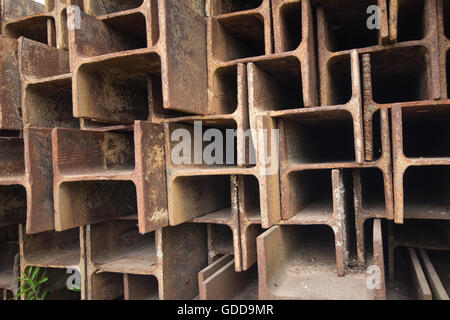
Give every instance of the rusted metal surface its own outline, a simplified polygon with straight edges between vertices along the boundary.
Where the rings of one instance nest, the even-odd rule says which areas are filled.
[[[255,7],[249,9],[243,8],[246,4],[242,5],[235,1],[233,3],[230,1],[231,6],[226,9],[226,2],[222,4],[217,1],[209,1],[215,5],[210,5],[208,15],[208,45],[209,63],[220,63],[264,55],[272,53],[272,43],[270,5],[270,1],[264,0]],[[212,70],[218,69],[213,66]]]
[[[353,170],[353,187],[354,199],[355,221],[358,261],[365,262],[365,246],[364,225],[368,218],[385,218],[391,221],[394,217],[394,204],[392,163],[390,139],[389,118],[387,109],[380,109],[380,148],[381,153],[375,161],[369,162],[365,162],[363,166]]]
[[[387,6],[389,1],[383,0],[364,0],[360,1],[356,0],[346,1],[345,4],[337,0],[312,0],[313,5],[317,8],[318,26],[319,30],[318,37],[319,44],[326,45],[323,49],[333,52],[338,52],[350,49],[361,49],[385,44],[389,35],[388,13]],[[380,9],[380,28],[368,28],[367,22],[374,22],[368,19],[370,14],[368,8],[374,5],[378,5]],[[325,52],[319,49],[319,54]],[[349,33],[353,36],[348,37]]]
[[[389,282],[388,298],[396,300],[448,300],[448,293],[449,289],[448,280],[448,271],[445,271],[448,265],[448,251],[426,250],[410,246],[402,247],[396,249],[395,260],[396,267],[395,272],[395,279],[391,278]],[[429,258],[432,257],[433,262]]]
[[[195,164],[194,158],[188,165],[172,163],[172,147],[171,135],[174,129],[182,128],[194,133],[194,127],[185,125],[165,123],[166,151],[168,188],[169,218],[170,225],[176,225],[230,206],[230,197],[226,198],[229,188],[229,176],[254,176],[259,182],[259,200],[261,211],[261,220],[263,227],[269,227],[280,220],[280,208],[278,186],[278,172],[266,172],[264,165],[258,162],[252,167],[239,167],[235,161],[229,165],[207,165],[201,161],[199,164]],[[262,117],[258,126],[267,130],[273,128],[271,119],[267,117]],[[244,150],[247,151],[247,147],[238,145],[237,155]],[[249,143],[249,138],[242,137],[241,141]],[[200,145],[201,156],[205,147]],[[204,197],[208,193],[212,198]],[[261,140],[261,150],[264,143]],[[270,150],[264,154],[270,155]],[[194,157],[194,152],[190,154]],[[210,187],[215,185],[215,189]],[[204,123],[208,124],[209,120]],[[260,146],[256,145],[255,149]],[[275,154],[272,155],[275,159]]]
[[[419,258],[426,278],[428,283],[431,290],[433,299],[440,300],[449,300],[449,297],[444,286],[429,257],[427,253],[424,249],[419,249],[415,251]]]
[[[437,102],[412,103],[408,105],[396,105],[392,107],[394,174],[395,218],[396,223],[402,223],[405,218],[416,219],[449,219],[448,192],[447,182],[450,162],[448,144],[448,126],[446,122],[449,112],[448,100]]]
[[[137,221],[113,221],[87,226],[86,231],[87,288],[88,299],[115,299],[123,296],[127,299],[133,298],[132,294],[139,294],[135,290],[131,291],[132,287],[138,285],[132,278],[146,276],[147,281],[151,281],[152,286],[146,288],[145,297],[160,299],[193,299],[198,293],[198,286],[197,275],[207,264],[206,228],[199,224],[186,224],[181,226],[159,229],[144,236],[140,235],[136,226]],[[179,286],[181,280],[185,285]],[[156,277],[157,284],[153,281]]]
[[[230,208],[231,201],[229,202],[225,196],[230,188],[229,178],[231,175],[244,176],[252,176],[252,170],[234,167],[236,168],[210,169],[180,169],[175,172],[169,171],[168,180],[168,184],[169,220],[171,225],[177,225],[207,214],[210,214],[224,208]],[[261,217],[263,226],[268,224],[271,218],[267,214],[273,213],[267,209],[273,199],[268,200],[265,194],[260,193]],[[185,209],[188,207],[196,208],[196,211],[187,212]],[[189,198],[188,194],[193,193],[198,195],[194,198]],[[264,180],[259,180],[260,191]],[[210,198],[206,197],[206,194],[214,197]],[[216,190],[211,189],[211,186],[215,186]],[[259,174],[254,176],[259,178]]]
[[[384,283],[380,289],[370,290],[366,284],[367,276],[365,268],[352,267],[343,277],[336,276],[336,261],[334,255],[333,231],[327,226],[302,226],[284,225],[273,227],[257,238],[258,243],[259,299],[377,299],[385,297]],[[378,265],[382,261],[383,251],[380,223],[375,223],[373,228],[374,258],[373,262],[383,271],[383,265]],[[384,272],[381,277],[383,283],[384,281]],[[353,289],[348,289],[349,285]]]
[[[45,299],[86,299],[87,293],[85,282],[85,253],[84,249],[85,243],[84,228],[77,228],[62,232],[48,231],[32,235],[27,234],[24,226],[20,224],[19,229],[20,259],[20,266],[21,272],[25,272],[29,267],[39,267],[43,270],[46,270],[49,281],[47,284],[52,290]],[[66,287],[66,281],[68,277],[67,270],[69,267],[77,271],[81,277],[81,292],[73,292]]]
[[[45,12],[45,5],[39,3],[35,1],[18,0],[14,2],[6,0],[7,1],[2,1],[1,6],[2,10],[2,20],[6,22],[6,21],[16,19],[24,16],[28,16]]]
[[[446,298],[448,262],[438,256],[450,249],[449,224],[449,132],[448,67],[450,7],[445,0],[256,0],[123,0],[47,0],[45,7],[22,0],[5,0],[1,2],[0,76],[0,227],[11,228],[20,223],[21,270],[37,265],[47,269],[55,279],[62,279],[69,264],[82,272],[82,299],[193,299],[235,299],[264,298],[283,299],[358,299],[415,298],[414,283],[421,298]],[[232,162],[211,164],[194,161],[208,148],[207,141],[191,146],[190,163],[178,163],[172,155],[178,143],[173,138],[178,129],[187,130],[194,139],[208,129],[235,130],[233,154],[223,152]],[[3,298],[11,294],[11,254],[0,267],[0,287]],[[383,220],[389,220],[387,255],[390,283],[384,282]],[[368,289],[368,266],[376,266],[381,274],[378,290]],[[370,9],[374,4],[380,8],[380,28],[369,28]],[[279,151],[259,134],[279,129]],[[54,282],[56,297],[73,298]],[[406,286],[393,293],[398,280],[406,280]],[[68,28],[67,21],[79,22],[80,28]],[[69,10],[67,5],[79,5],[81,12]],[[406,279],[394,279],[394,273],[407,275]]]
[[[199,289],[201,285],[202,287],[202,283],[205,281],[226,265],[231,261],[233,261],[233,255],[231,254],[225,254],[214,261],[208,265],[208,266],[198,273],[198,277]]]
[[[27,209],[26,204],[25,177],[24,150],[23,139],[19,138],[8,138],[2,137],[0,140],[0,196],[0,225],[3,226],[12,225],[25,222]]]
[[[429,67],[426,62],[428,60],[426,51],[420,46],[396,48],[391,50],[362,55],[363,67],[364,111],[364,128],[366,151],[366,161],[372,161],[376,152],[374,148],[373,126],[374,116],[378,110],[385,108],[390,108],[402,102],[409,104],[421,104],[416,101],[424,101],[434,99],[433,93],[435,86],[439,81],[433,77],[429,77],[434,73],[428,71]],[[404,76],[405,72],[401,71],[405,66],[405,57],[411,64],[408,68],[408,74]],[[386,72],[388,65],[392,72]]]
[[[262,69],[258,74],[261,78],[259,85],[249,83],[250,120],[253,128],[255,127],[256,114],[262,111],[286,109],[292,109],[317,106],[314,38],[312,14],[312,9],[309,1],[273,1],[272,6],[274,21],[274,54],[248,59],[249,67],[249,82],[255,77],[256,69]],[[272,97],[273,93],[269,89],[265,98],[263,90],[276,85],[276,82],[286,82],[287,86],[280,85],[288,98],[283,103],[281,95]],[[261,104],[253,100],[260,93]],[[294,32],[291,27],[298,28],[299,31]]]
[[[14,296],[17,291],[17,285],[16,278],[18,273],[19,259],[19,246],[18,229],[17,225],[13,225],[6,227],[0,227],[0,259],[0,300],[9,300]]]
[[[439,51],[439,67],[441,83],[441,98],[450,98],[449,91],[450,86],[449,81],[450,72],[448,67],[449,63],[450,35],[450,31],[448,26],[450,22],[450,8],[447,2],[443,0],[437,0],[437,15]]]
[[[153,90],[159,90],[158,94],[162,97],[162,109],[174,110],[196,114],[203,114],[207,105],[206,40],[206,24],[204,18],[189,8],[187,3],[171,0],[158,1],[152,0],[143,0],[141,6],[125,11],[116,3],[108,2],[109,7],[101,8],[99,0],[85,2],[86,14],[81,13],[80,29],[69,30],[69,47],[71,55],[71,69],[74,75],[73,90],[74,116],[78,118],[85,118],[108,123],[130,123],[136,120],[147,120],[149,116],[149,101],[148,86],[151,81]],[[185,95],[185,83],[190,83],[190,95]],[[133,20],[132,27],[127,26]]]
[[[67,52],[56,48],[21,37],[19,41],[18,59],[22,92],[22,110],[24,130],[23,134],[24,162],[25,166],[24,183],[27,192],[26,209],[27,214],[26,227],[26,232],[32,234],[54,229],[52,148],[51,143],[51,128],[55,126],[78,127],[78,121],[72,117],[71,92],[71,79],[69,71],[69,61]]]
[[[372,54],[379,53],[388,56],[403,48],[424,47],[428,54],[428,59],[421,61],[427,70],[426,75],[428,83],[427,90],[423,97],[415,100],[428,100],[441,98],[441,88],[438,39],[437,34],[437,15],[436,0],[420,0],[418,1],[402,1],[403,5],[400,11],[406,11],[402,21],[402,35],[398,43],[385,45],[365,42],[361,44],[362,48],[358,48],[358,37],[351,37],[356,42],[344,47],[357,48],[356,51],[360,54],[368,53]],[[321,105],[329,105],[330,97],[335,91],[329,87],[330,77],[329,65],[332,60],[337,59],[341,56],[349,53],[353,49],[335,50],[329,44],[333,35],[330,31],[329,23],[327,16],[326,3],[334,3],[337,1],[330,1],[322,4],[323,8],[319,7],[317,10],[318,39]],[[389,58],[384,58],[385,65],[380,65],[380,69],[385,71],[387,74],[391,71],[385,69],[386,64],[389,65]],[[360,32],[369,32],[366,26],[364,21],[360,26]],[[367,6],[360,7],[361,16],[367,17],[365,13]],[[388,79],[393,86],[396,80],[392,74]],[[401,101],[392,101],[392,97],[388,98],[386,103],[397,102]],[[395,20],[399,17],[392,17],[393,12],[392,10],[390,20]],[[399,64],[405,64],[405,59],[400,59]],[[421,2],[424,13],[420,10],[419,2]],[[402,89],[399,82],[397,83],[398,90]],[[391,29],[393,25],[392,21],[388,24]],[[384,18],[381,18],[382,26],[384,23]],[[387,89],[382,87],[381,90],[385,90],[389,93]],[[414,14],[407,14],[412,10]],[[381,10],[382,15],[387,12]],[[379,95],[384,94],[380,91]],[[345,36],[344,39],[350,39]],[[350,28],[350,32],[354,31]],[[346,10],[342,8],[339,10]],[[390,35],[392,35],[392,29]]]
[[[13,0],[2,0],[1,3],[1,14],[2,32],[3,35],[5,30],[4,31],[5,26],[8,22],[28,16],[43,14],[46,10],[45,11],[45,6],[34,1],[20,0],[15,1]]]
[[[224,72],[239,63],[245,63],[251,61],[256,57],[260,57],[269,54],[273,53],[271,25],[270,1],[265,0],[257,2],[249,3],[247,7],[235,1],[230,1],[222,3],[219,1],[210,1],[207,5],[207,13],[209,13],[207,20],[208,83],[209,88],[208,101],[208,114],[232,113],[235,106],[231,105],[224,105],[226,98],[228,88],[224,81],[226,80]]]
[[[156,278],[152,276],[126,274],[125,274],[123,276],[124,280],[123,284],[124,288],[124,300],[156,300],[159,298],[158,291],[158,283]]]
[[[69,65],[69,52],[22,37],[19,40],[19,65],[21,78],[23,125],[25,127],[32,127],[49,128],[58,127],[79,128],[79,120],[72,116],[72,81]]]
[[[0,65],[0,85],[2,88],[0,95],[0,130],[18,130],[22,128],[22,111],[20,101],[20,83],[18,75],[19,73],[19,68],[17,58],[17,53],[18,45],[16,40],[4,36],[0,36],[0,50],[1,54]]]
[[[388,226],[388,252],[389,274],[389,279],[394,282],[397,269],[395,255],[396,257],[396,252],[399,247],[410,247],[442,251],[444,252],[450,250],[450,240],[449,231],[450,224],[448,220],[411,219],[404,221],[404,224],[396,224],[392,222]]]
[[[191,221],[198,223],[208,223],[208,243],[210,261],[219,254],[234,253],[236,271],[247,270],[256,262],[256,237],[261,231],[260,223],[267,227],[280,220],[275,216],[279,210],[279,193],[274,191],[278,186],[278,174],[266,175],[260,163],[253,167],[240,167],[234,162],[229,165],[216,165],[210,166],[203,163],[195,164],[194,157],[195,149],[192,154],[191,164],[176,164],[171,161],[173,142],[169,140],[174,130],[184,129],[193,134],[196,130],[193,125],[168,122],[163,125],[165,127],[168,185],[169,224],[176,225]],[[229,123],[223,119],[213,120],[206,115],[204,125],[212,124],[214,128],[230,127]],[[239,152],[247,151],[246,147],[238,144],[237,156],[239,160]],[[204,146],[200,146],[203,155]]]
[[[263,231],[261,224],[260,188],[258,180],[253,176],[238,176],[239,219],[240,225],[240,238],[242,254],[242,270],[247,270],[256,263],[257,259],[256,239]]]
[[[31,233],[35,233],[53,229],[53,200],[50,129],[26,128],[23,134],[25,138],[0,138],[0,144],[2,145],[0,159],[0,179],[1,197],[0,225],[8,225],[22,223],[26,223],[27,232]]]
[[[410,261],[411,274],[414,287],[416,291],[417,297],[420,300],[432,300],[432,294],[423,270],[417,255],[417,251],[413,248],[408,248],[408,257]]]
[[[51,0],[44,6],[33,1],[19,0],[2,0],[2,17],[1,21],[2,25],[2,34],[18,39],[19,37],[24,36],[33,40],[63,49],[67,49],[67,25],[63,23],[68,21],[63,19],[66,4],[66,0]]]
[[[255,300],[257,297],[257,270],[255,265],[251,269],[241,272],[235,272],[235,262],[232,256],[226,255],[211,264],[206,268],[199,272],[199,296],[200,300]]]
[[[2,34],[12,37],[17,39],[22,36],[61,49],[68,50],[68,45],[67,5],[76,5],[83,10],[83,0],[47,0],[45,6],[34,1],[22,0],[2,0],[1,20],[2,28]]]
[[[29,234],[34,234],[45,231],[54,230],[54,215],[53,192],[53,177],[52,156],[51,129],[41,128],[24,128],[24,135],[25,159],[25,185],[27,192],[27,209],[26,232]]]
[[[289,186],[283,200],[282,206],[283,212],[287,214],[279,224],[294,225],[325,225],[330,227],[334,232],[336,256],[336,269],[338,277],[344,276],[349,263],[350,237],[348,228],[349,204],[349,196],[348,184],[345,179],[343,170],[336,170],[328,171],[330,170],[298,171],[292,172],[288,179]]]
[[[140,233],[146,233],[168,225],[166,189],[160,187],[165,185],[165,158],[163,142],[163,130],[161,125],[137,121],[132,131],[102,131],[67,129],[54,129],[52,133],[53,153],[55,213],[55,229],[59,231],[117,218],[124,219],[138,219]]]
[[[280,130],[280,163],[282,210],[282,224],[285,220],[291,223],[327,223],[333,214],[331,184],[321,172],[336,168],[354,168],[355,174],[354,188],[355,194],[355,217],[357,226],[358,252],[359,260],[364,262],[364,235],[363,228],[364,222],[368,217],[393,218],[392,170],[388,111],[383,109],[380,113],[379,136],[377,135],[381,151],[379,156],[375,161],[365,162],[363,147],[361,89],[358,56],[354,50],[344,65],[344,71],[346,66],[350,75],[351,100],[345,105],[312,108],[284,111],[273,111],[267,113],[273,116],[279,118],[278,123]],[[362,200],[361,184],[358,180],[358,175],[360,171],[366,172],[374,169],[380,171],[382,179],[380,185],[382,201],[369,208],[362,204],[366,199]],[[312,209],[308,219],[308,206]],[[297,210],[291,206],[297,202]],[[374,195],[370,194],[371,198],[366,200],[372,200]],[[326,211],[329,215],[327,219]]]
[[[179,173],[169,183],[168,189],[169,217],[169,221],[171,225],[177,225],[191,221],[196,223],[207,224],[208,236],[208,253],[209,261],[212,262],[217,255],[228,254],[234,254],[236,263],[235,267],[237,271],[241,271],[241,248],[239,223],[238,190],[238,184],[237,177],[231,174],[227,175],[217,175],[212,172],[208,172],[208,174],[203,173],[195,175],[183,175]]]
[[[374,266],[378,267],[379,274],[378,285],[377,283],[374,289],[374,298],[377,300],[386,300],[387,296],[386,289],[385,262],[384,254],[383,237],[383,232],[381,219],[374,219],[373,224],[373,260]]]
[[[348,72],[348,82],[351,98],[349,102],[338,100],[330,100],[333,105],[310,108],[302,108],[285,111],[268,111],[267,114],[273,117],[282,118],[277,122],[281,123],[280,135],[286,134],[286,129],[282,127],[287,121],[296,118],[308,124],[312,132],[309,137],[314,137],[312,130],[315,130],[314,122],[323,122],[326,127],[336,126],[341,129],[343,136],[336,136],[337,141],[348,144],[339,147],[335,146],[336,151],[329,145],[324,148],[309,148],[310,152],[302,156],[303,151],[294,149],[297,154],[289,155],[290,145],[295,143],[297,139],[293,139],[286,145],[285,139],[281,138],[280,147],[280,163],[281,173],[286,165],[286,157],[290,157],[292,164],[291,168],[299,170],[307,168],[342,168],[350,165],[359,164],[364,162],[364,151],[362,117],[362,103],[359,60],[357,52],[353,51],[351,54],[346,56],[345,61],[341,67]],[[325,142],[333,144],[332,135]],[[312,138],[308,142],[306,139],[304,148],[307,149],[307,143],[313,143]],[[322,155],[330,148],[329,155]],[[299,156],[305,159],[291,159]],[[339,78],[341,85],[343,80]],[[344,134],[349,132],[349,136]],[[250,82],[249,87],[253,84]],[[290,119],[285,121],[284,118]],[[345,104],[338,104],[341,102]]]
[[[196,218],[192,221],[196,223],[203,223],[207,224],[208,248],[208,254],[209,262],[212,262],[217,256],[230,253],[234,255],[234,263],[236,271],[242,271],[241,251],[238,206],[238,182],[236,176],[230,176],[228,186],[230,189],[229,191],[223,190],[219,187],[216,186],[217,189],[225,199],[231,201],[227,204],[223,204],[224,209],[214,210],[207,214]],[[198,185],[198,189],[202,189],[202,185]],[[231,196],[227,199],[227,192]],[[208,196],[205,192],[205,196],[208,197]]]
[[[247,76],[245,64],[238,64],[230,67],[224,72],[226,75],[222,82],[215,87],[217,103],[224,108],[232,108],[233,112],[221,111],[216,115],[196,116],[186,116],[168,117],[164,116],[159,113],[162,107],[162,102],[160,98],[152,97],[151,114],[152,122],[165,123],[165,134],[166,146],[169,148],[167,152],[171,152],[171,147],[174,143],[171,140],[173,131],[179,128],[189,130],[192,134],[194,133],[192,124],[196,122],[201,122],[202,127],[217,129],[223,131],[230,129],[236,130],[236,140],[237,165],[244,167],[249,165],[250,138],[246,135],[249,128],[247,88]],[[172,166],[170,158],[168,158],[168,166]],[[177,169],[183,166],[177,165]],[[226,86],[227,90],[222,91]]]
[[[426,253],[429,258],[430,263],[435,271],[436,275],[439,279],[438,281],[434,276],[429,282],[432,290],[433,295],[433,299],[440,300],[447,300],[450,295],[450,284],[449,269],[448,267],[450,263],[449,256],[447,251],[430,250],[426,250]],[[433,273],[427,269],[431,269],[430,265],[424,267],[427,275]],[[441,282],[442,287],[438,286]],[[425,261],[423,258],[423,262],[425,265]]]

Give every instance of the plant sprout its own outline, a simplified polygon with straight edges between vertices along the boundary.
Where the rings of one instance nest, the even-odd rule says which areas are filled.
[[[24,300],[44,300],[47,294],[51,292],[50,288],[43,289],[44,284],[48,281],[48,277],[46,275],[46,270],[43,271],[42,275],[40,275],[40,267],[30,267],[27,272],[22,272],[20,277],[18,277],[19,285],[17,293],[12,299],[16,300],[22,296],[24,297]]]

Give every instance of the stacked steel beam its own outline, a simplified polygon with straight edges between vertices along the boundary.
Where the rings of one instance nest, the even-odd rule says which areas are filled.
[[[450,149],[448,79],[450,36],[450,5],[444,0],[234,0],[47,0],[45,7],[26,0],[1,0],[0,73],[0,238],[0,287],[3,298],[10,298],[17,288],[17,274],[35,266],[47,270],[52,291],[48,298],[117,299],[387,299],[402,298],[449,299],[450,207]],[[234,147],[214,151],[230,161],[210,163],[198,158],[208,151],[211,131],[225,137],[231,129]],[[193,138],[183,162],[171,156],[179,151],[180,129]],[[75,269],[80,277],[81,293],[66,290],[67,269]],[[368,8],[378,8],[379,28],[368,28]]]

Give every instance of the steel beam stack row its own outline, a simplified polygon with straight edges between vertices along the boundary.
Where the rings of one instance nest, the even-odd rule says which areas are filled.
[[[17,275],[35,266],[47,270],[52,299],[449,299],[450,290],[450,126],[450,86],[450,2],[443,0],[195,0],[47,0],[45,6],[26,0],[0,0],[0,258],[0,298],[9,299],[17,291]],[[232,147],[215,148],[214,156],[228,160],[211,163],[202,158],[220,136],[232,139]],[[66,279],[73,270],[80,276],[81,293],[66,289]],[[180,132],[188,133],[193,142],[180,154]]]

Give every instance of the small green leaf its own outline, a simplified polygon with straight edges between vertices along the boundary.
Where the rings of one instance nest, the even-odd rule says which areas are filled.
[[[71,291],[76,292],[81,292],[81,288],[79,287],[73,287],[68,289]]]
[[[26,300],[43,300],[49,291],[50,290],[46,288],[42,294],[39,293],[42,291],[44,283],[48,281],[48,277],[46,276],[46,272],[45,268],[40,276],[40,267],[32,267],[27,269],[27,271],[21,272],[21,276],[17,277],[19,283],[18,288],[18,293],[12,298],[15,299],[22,297]]]
[[[41,300],[44,300],[46,296],[49,292],[51,292],[50,288],[46,287],[48,288],[45,288],[41,296]]]
[[[45,277],[41,278],[38,282],[37,280],[36,285],[38,285],[46,282],[48,279],[47,277]]]
[[[35,269],[31,278],[32,280],[36,279],[37,275],[38,275],[40,268],[39,267],[35,268]]]

